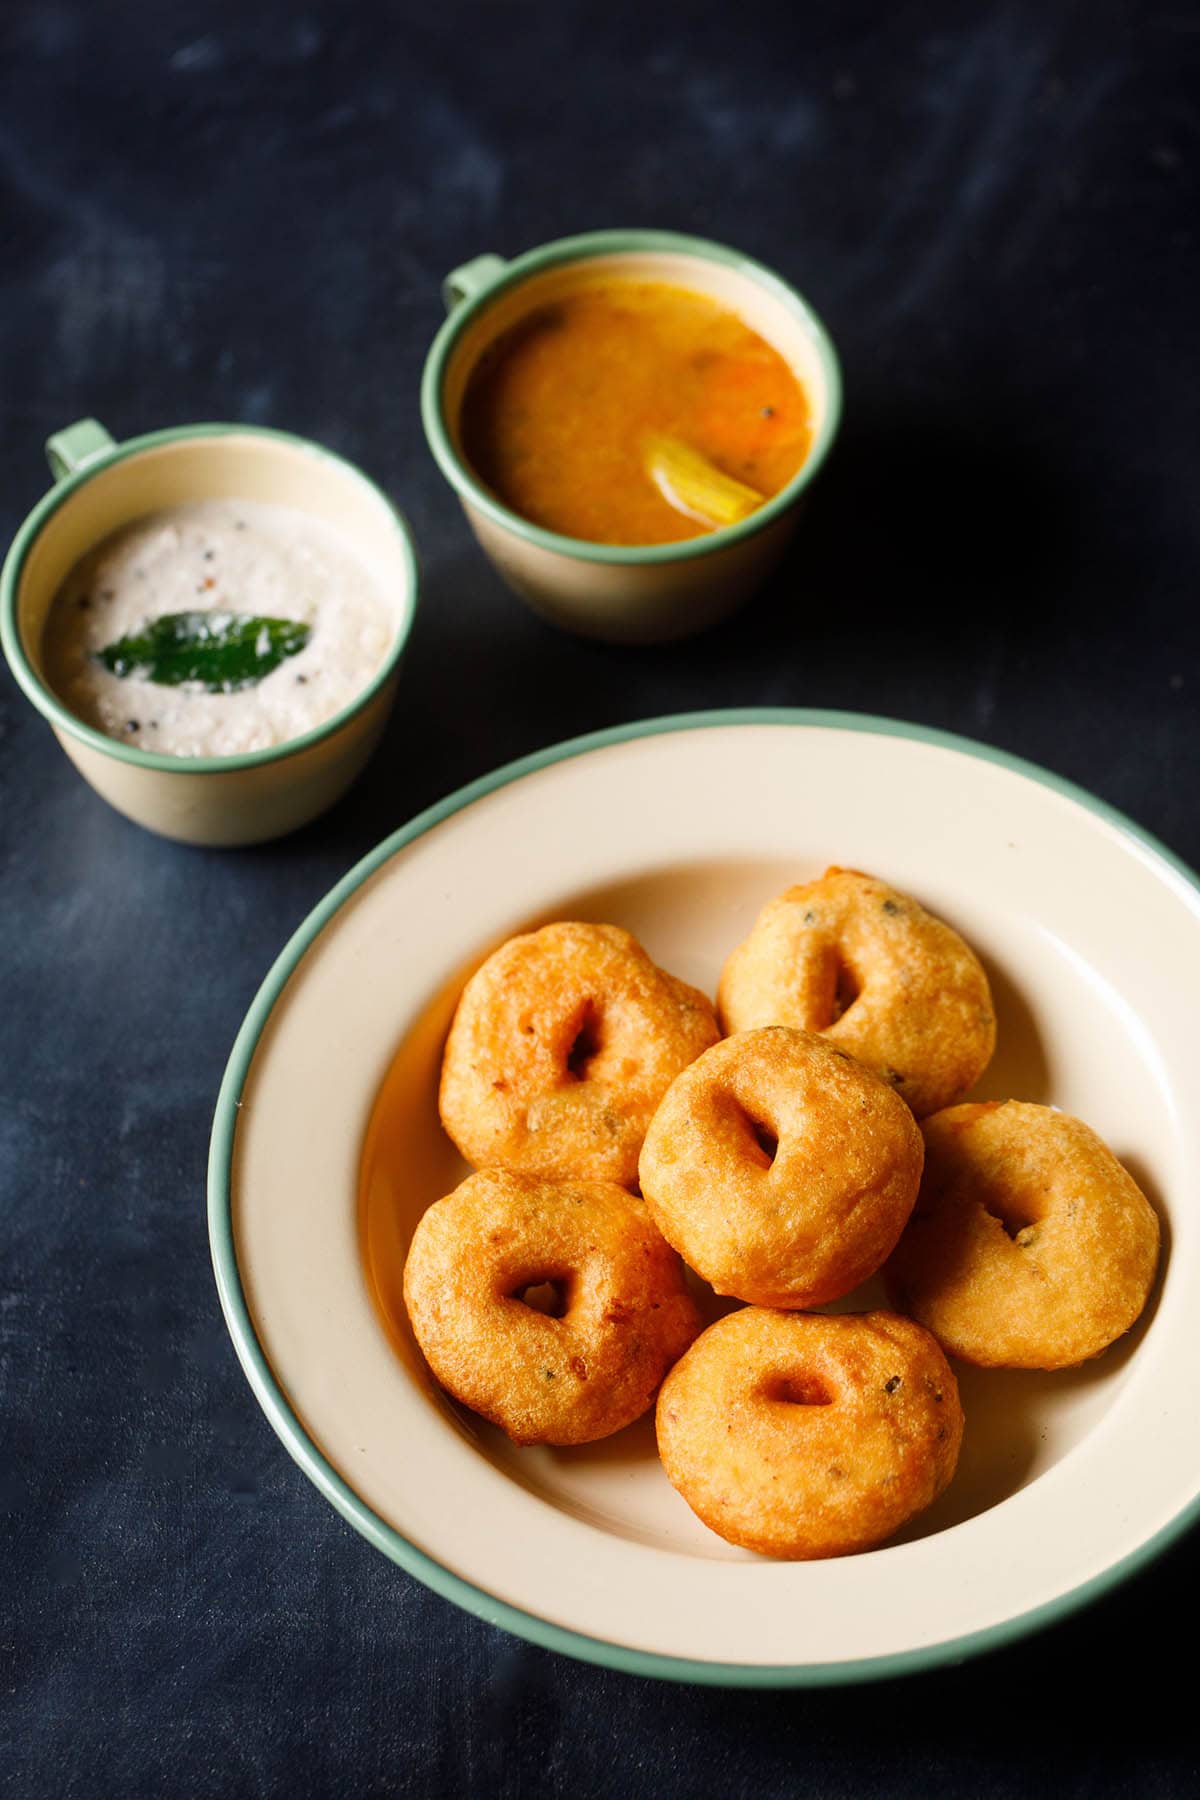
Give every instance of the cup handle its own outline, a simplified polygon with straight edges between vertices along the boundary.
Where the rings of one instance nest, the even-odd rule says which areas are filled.
[[[442,296],[447,312],[451,312],[459,305],[474,298],[499,279],[508,266],[506,259],[491,253],[484,253],[450,272],[442,283]]]
[[[54,434],[46,441],[45,450],[51,471],[56,481],[62,481],[83,466],[115,449],[115,441],[107,430],[95,419],[89,418],[77,421]]]

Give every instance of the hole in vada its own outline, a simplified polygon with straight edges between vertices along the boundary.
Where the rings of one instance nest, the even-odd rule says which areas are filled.
[[[839,959],[837,969],[833,1001],[833,1016],[831,1023],[835,1022],[845,1014],[858,998],[861,992],[861,983],[852,969],[844,962]]]
[[[804,1372],[770,1376],[763,1389],[764,1398],[798,1406],[825,1406],[833,1403],[833,1395],[820,1376]]]
[[[768,1168],[772,1166],[778,1153],[779,1145],[778,1136],[768,1124],[755,1118],[747,1112],[743,1112],[744,1121],[749,1134],[760,1155],[761,1167]]]
[[[778,1152],[779,1145],[777,1136],[767,1127],[752,1120],[751,1125],[752,1133],[759,1147],[767,1158],[768,1164],[772,1164]]]
[[[585,1009],[582,1020],[567,1056],[566,1066],[568,1075],[573,1079],[582,1081],[587,1078],[590,1063],[599,1053],[601,1046],[599,1022],[593,1007],[589,1004]]]
[[[1038,1222],[1032,1211],[1014,1204],[1011,1196],[989,1194],[981,1199],[984,1210],[998,1221],[1009,1238],[1023,1247],[1032,1239],[1032,1227]]]
[[[563,1317],[568,1309],[567,1281],[559,1279],[541,1278],[522,1285],[513,1292],[511,1298],[548,1317],[558,1319]]]

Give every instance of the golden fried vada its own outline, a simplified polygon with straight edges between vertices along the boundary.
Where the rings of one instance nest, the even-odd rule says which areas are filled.
[[[649,1408],[665,1373],[697,1335],[701,1322],[678,1259],[653,1226],[643,1205],[614,1183],[553,1180],[494,1170],[475,1173],[425,1212],[415,1231],[404,1272],[404,1298],[415,1337],[438,1382],[460,1402],[502,1428],[516,1443],[579,1444],[606,1437],[637,1418]]]
[[[795,1314],[750,1307],[722,1318],[703,1333],[666,1377],[655,1413],[659,1451],[668,1478],[702,1521],[729,1542],[778,1558],[815,1559],[866,1550],[890,1536],[943,1492],[955,1471],[964,1421],[954,1375],[933,1337],[911,1321],[882,1310],[860,1315]]]
[[[639,1165],[642,1193],[663,1236],[717,1292],[766,1306],[793,1308],[813,1306],[846,1294],[879,1267],[904,1228],[918,1189],[923,1155],[921,1134],[911,1111],[883,1080],[822,1036],[779,1026],[737,1034],[709,1048],[675,1079],[650,1124]]]
[[[976,1365],[1045,1369],[1069,1368],[1101,1353],[1132,1326],[1145,1305],[1157,1266],[1160,1234],[1157,1216],[1136,1183],[1094,1131],[1078,1119],[1044,1106],[1012,1101],[958,1105],[924,1120],[925,1172],[913,1215],[883,1274],[891,1302],[924,1324],[950,1353]]]
[[[915,900],[858,871],[831,867],[820,880],[793,887],[766,905],[747,939],[728,957],[719,982],[717,1011],[728,1034],[774,1023],[822,1033],[883,1076],[921,1117],[957,1101],[986,1068],[995,1047],[995,1015],[986,974],[975,954],[952,928],[926,911]]]
[[[439,1102],[443,1125],[466,1159],[478,1166],[503,1167],[532,1173],[634,1182],[640,1148],[651,1116],[674,1076],[719,1036],[713,1005],[704,995],[658,967],[630,933],[615,926],[561,921],[513,938],[497,949],[468,981],[458,1006],[444,1053]]]

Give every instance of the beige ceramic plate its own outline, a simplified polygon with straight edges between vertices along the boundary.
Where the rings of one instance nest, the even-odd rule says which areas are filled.
[[[398,832],[339,885],[286,948],[250,1013],[231,1058],[214,1126],[209,1209],[221,1301],[249,1380],[287,1447],[334,1505],[380,1548],[437,1590],[491,1620],[549,1646],[637,1672],[750,1684],[849,1680],[957,1659],[1059,1616],[1128,1573],[1192,1520],[1200,1491],[1200,1413],[1194,1397],[1200,1291],[1200,1099],[1192,974],[1200,963],[1200,893],[1192,876],[1117,814],[1054,778],[981,747],[908,726],[833,714],[726,713],[646,724],[560,747],[474,785]],[[649,1420],[593,1448],[520,1451],[440,1396],[411,1341],[399,1300],[400,1265],[415,1219],[464,1172],[437,1125],[436,1082],[441,1044],[462,977],[497,942],[534,922],[569,916],[624,924],[672,971],[712,992],[720,964],[770,894],[835,862],[875,872],[953,922],[985,958],[999,1007],[999,1050],[977,1094],[1053,1103],[1092,1122],[1137,1176],[1166,1223],[1164,1270],[1145,1319],[1097,1364],[1062,1375],[961,1371],[968,1430],[958,1478],[937,1506],[885,1549],[832,1562],[781,1565],[732,1549],[700,1525],[661,1474]]]

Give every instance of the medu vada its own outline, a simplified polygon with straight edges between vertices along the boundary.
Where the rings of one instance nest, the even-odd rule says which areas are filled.
[[[559,922],[508,940],[469,979],[458,1004],[444,1054],[439,1102],[443,1126],[469,1163],[546,1175],[585,1177],[631,1184],[635,1179],[640,1148],[652,1114],[675,1075],[720,1036],[713,1006],[705,995],[658,967],[630,933],[613,925]]]
[[[1158,1217],[1134,1180],[1095,1132],[1079,1119],[1045,1106],[1009,1101],[958,1105],[924,1120],[925,1170],[913,1216],[883,1272],[891,1303],[926,1326],[949,1352],[975,1365],[1053,1370],[1071,1367],[1098,1355],[1132,1326],[1144,1308],[1157,1269],[1160,1235]]]
[[[859,1315],[795,1314],[750,1307],[722,1318],[703,1333],[666,1377],[655,1416],[659,1451],[668,1478],[701,1520],[728,1542],[777,1558],[816,1559],[863,1551],[882,1542],[937,1498],[954,1475],[962,1437],[963,1416],[954,1375],[936,1341],[914,1322],[882,1310]]]
[[[663,1236],[717,1292],[768,1307],[810,1307],[840,1297],[874,1272],[894,1247],[918,1192],[923,1153],[921,1133],[910,1110],[882,1079],[823,1037],[781,1026],[735,1034],[703,1052],[671,1085],[651,1123],[638,1168],[643,1196]]]
[[[720,976],[717,1011],[728,1033],[774,1024],[821,1032],[882,1075],[921,1117],[961,1098],[988,1065],[995,1047],[996,1021],[988,981],[981,963],[960,935],[910,897],[859,871],[830,867],[821,879],[792,887],[765,906],[747,939],[731,953]]]
[[[643,1205],[615,1183],[553,1180],[491,1169],[476,1173],[425,1212],[414,1234],[404,1271],[404,1298],[415,1338],[438,1382],[462,1404],[496,1424],[518,1444],[576,1445],[607,1437],[642,1415],[651,1405],[664,1375],[700,1331],[701,1321],[678,1258],[655,1229]]]

